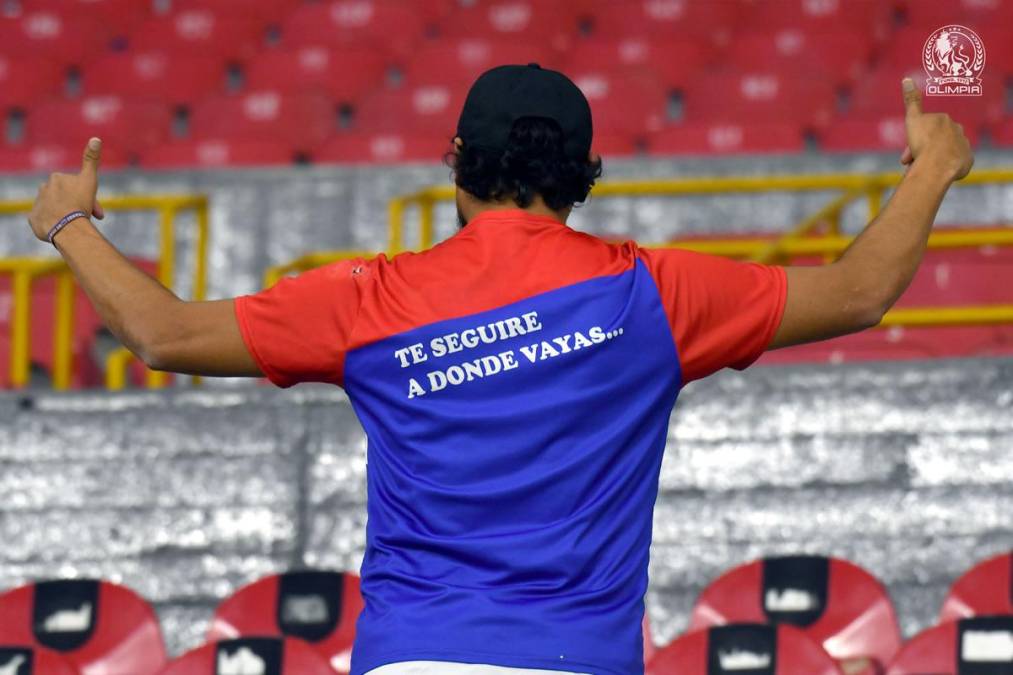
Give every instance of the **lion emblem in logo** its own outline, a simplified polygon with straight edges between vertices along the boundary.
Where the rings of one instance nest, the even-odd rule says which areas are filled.
[[[930,35],[923,50],[923,62],[928,78],[925,91],[929,95],[981,95],[982,90],[980,77],[985,65],[985,49],[980,37],[973,31],[965,27],[957,25],[949,25],[941,28]]]

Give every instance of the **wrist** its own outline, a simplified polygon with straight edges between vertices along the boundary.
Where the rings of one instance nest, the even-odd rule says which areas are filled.
[[[937,153],[926,152],[912,163],[911,169],[914,170],[917,168],[920,174],[935,176],[939,182],[944,182],[947,186],[957,180],[961,169],[959,161],[955,161],[954,158]]]
[[[97,233],[90,217],[85,216],[78,217],[68,222],[57,232],[53,234],[51,242],[57,249],[62,251],[66,246],[72,245],[75,240],[89,237]]]

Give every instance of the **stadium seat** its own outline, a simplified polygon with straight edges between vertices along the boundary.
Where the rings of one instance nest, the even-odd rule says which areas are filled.
[[[631,134],[640,134],[660,130],[667,119],[667,97],[660,85],[647,74],[636,76],[622,70],[607,71],[587,68],[570,72],[570,76],[587,98],[592,108],[595,132]]]
[[[402,3],[389,0],[334,0],[330,2],[302,4],[282,25],[282,40],[286,46],[293,47],[310,45],[384,47],[394,54],[403,55],[409,53],[423,36],[426,25],[425,15],[411,7],[409,3]]]
[[[836,86],[848,84],[864,72],[872,53],[873,43],[870,35],[859,31],[842,31],[814,33],[797,28],[786,28],[776,31],[759,31],[737,35],[725,52],[725,60],[729,67],[743,69],[747,68],[775,72],[788,77],[816,79],[828,79]]]
[[[631,37],[650,37],[667,40],[676,39],[680,40],[695,37],[709,43],[726,44],[730,38],[731,32],[737,23],[742,3],[732,2],[701,2],[689,0],[589,0],[583,12],[582,23],[586,23],[593,37],[605,39],[625,39]]]
[[[825,151],[838,152],[848,152],[878,150],[887,150],[902,151],[907,145],[906,127],[903,115],[892,114],[885,116],[857,116],[846,117],[837,120],[820,132],[820,148]]]
[[[91,136],[100,136],[105,142],[105,146],[126,154],[137,153],[157,143],[169,133],[170,117],[168,109],[164,106],[152,103],[133,101],[117,95],[87,96],[73,101],[58,101],[42,104],[28,110],[26,121],[27,136],[29,143],[42,144],[65,144],[81,146],[78,153],[83,149],[82,142]]]
[[[0,675],[79,675],[78,669],[57,652],[39,647],[23,645],[6,644],[0,636]]]
[[[710,122],[726,121],[760,123],[794,123],[813,128],[823,127],[831,121],[835,103],[834,87],[827,81],[805,80],[773,71],[750,70],[734,72],[723,72],[697,81],[687,88],[685,96],[685,117],[687,121]]]
[[[965,25],[977,31],[982,27],[1008,25],[1013,21],[1013,6],[1003,0],[952,0],[944,4],[912,1],[905,4],[907,22],[929,33],[940,27],[951,24]]]
[[[1007,552],[984,561],[975,566],[960,577],[951,587],[943,604],[939,620],[943,622],[980,615],[1003,614],[1013,614],[1013,552]]]
[[[0,113],[12,108],[25,108],[40,100],[54,97],[61,93],[65,75],[65,69],[57,63],[49,61],[36,59],[12,58],[6,55],[0,55]]]
[[[318,94],[287,94],[271,89],[246,92],[242,95],[211,97],[194,106],[190,120],[190,136],[198,140],[217,140],[221,139],[255,141],[270,139],[285,143],[301,152],[308,152],[329,135],[336,126],[336,113],[333,105],[325,96]]]
[[[617,40],[599,39],[580,39],[567,53],[567,65],[565,73],[591,69],[618,72],[626,69],[633,73],[649,72],[666,91],[684,88],[689,83],[701,77],[701,70],[712,58],[712,49],[707,45],[698,41],[684,39],[675,41],[631,37]]]
[[[850,106],[852,111],[891,114],[896,112],[896,102],[885,92],[899,92],[900,80],[906,75],[914,78],[924,93],[926,74],[922,62],[922,50],[928,34],[920,29],[906,28],[895,33],[879,59],[884,65],[861,77],[855,85]],[[987,65],[981,75],[982,83],[982,96],[943,96],[925,95],[922,101],[927,112],[946,112],[965,125],[997,121],[1003,116],[1006,87],[1004,74],[1001,68],[993,68],[990,52]],[[1001,42],[994,40],[998,55]]]
[[[186,54],[192,56],[211,56],[236,61],[241,61],[251,58],[257,51],[263,38],[261,25],[249,16],[236,16],[203,8],[187,9],[148,20],[134,31],[128,38],[132,49],[144,49],[153,46],[174,54]]]
[[[842,675],[837,665],[818,643],[795,627],[744,623],[714,627],[687,633],[657,652],[647,665],[646,675]]]
[[[279,165],[291,164],[296,155],[292,148],[285,144],[269,140],[245,140],[210,139],[206,140],[181,140],[157,146],[143,155],[139,164],[145,168],[170,169],[187,168],[210,168]]]
[[[383,53],[374,49],[356,48],[333,49],[328,47],[307,45],[290,49],[265,51],[252,60],[246,67],[246,87],[251,90],[262,90],[273,89],[288,93],[320,91],[336,101],[346,103],[358,102],[367,93],[384,87],[388,60]]]
[[[83,91],[89,95],[106,95],[110,94],[147,100],[169,105],[189,105],[203,97],[224,89],[226,78],[225,64],[220,58],[212,56],[190,56],[162,51],[134,51],[106,55],[90,64],[83,70]]]
[[[552,63],[556,58],[551,51],[541,46],[516,40],[511,41],[469,38],[457,40],[448,39],[435,43],[428,43],[413,54],[407,62],[406,73],[408,81],[422,81],[435,78],[443,82],[469,85],[483,72],[497,65],[538,63],[546,67],[558,67],[559,63]]]
[[[560,50],[568,48],[577,31],[578,23],[575,14],[557,0],[476,0],[468,6],[459,7],[447,15],[438,28],[441,39],[452,39],[479,38],[505,40],[520,40]]]
[[[153,3],[133,0],[36,0],[30,3],[22,2],[23,6],[43,7],[56,11],[76,22],[78,18],[97,22],[102,38],[108,41],[121,39],[139,24],[150,17]]]
[[[803,134],[796,124],[755,124],[717,123],[690,123],[668,127],[651,135],[648,140],[648,149],[651,155],[714,154],[766,153],[777,152],[801,152],[804,148]]]
[[[1001,147],[1013,147],[1013,116],[1009,116],[1004,119],[992,127],[992,132],[991,136],[994,144]]]
[[[321,656],[302,640],[263,637],[254,637],[222,641],[204,645],[169,663],[163,670],[159,671],[160,675],[336,675],[334,671]]]
[[[105,46],[106,34],[98,20],[85,16],[79,16],[56,9],[41,9],[10,17],[0,18],[0,42],[6,55],[13,55],[19,58],[44,61],[63,66],[78,64]]]
[[[333,136],[315,149],[311,154],[313,161],[320,163],[375,163],[386,164],[404,162],[427,162],[431,163],[440,161],[451,148],[449,134],[424,134],[408,136],[394,132],[381,133],[341,133]]]
[[[1013,615],[1000,615],[969,618],[943,623],[923,631],[906,643],[896,658],[886,670],[886,675],[1007,675],[1013,671]]]
[[[892,9],[890,4],[881,0],[779,0],[775,2],[750,2],[742,18],[742,24],[772,31],[792,28],[815,34],[831,33],[846,28],[852,31],[863,33],[876,40],[886,39],[890,27]]]
[[[358,577],[353,574],[322,571],[300,571],[267,577],[242,588],[218,605],[207,641],[223,640],[251,636],[284,636],[305,640],[336,670],[347,673],[350,667],[351,651],[355,636],[355,625],[363,606]]]
[[[714,581],[704,590],[693,609],[690,622],[690,630],[734,622],[764,622],[795,625],[822,644],[829,654],[840,662],[858,663],[867,660],[880,668],[892,659],[902,643],[893,605],[881,583],[863,569],[844,560],[819,556],[787,556],[758,560],[733,569]]]
[[[80,169],[84,142],[71,143],[42,143],[16,147],[0,146],[0,171],[9,172],[31,172],[48,173],[68,170],[75,171]],[[124,152],[116,148],[103,148],[102,169],[112,169],[121,168],[128,165],[127,158]]]
[[[84,673],[99,673],[113,675],[156,675],[166,662],[166,654],[157,617],[149,604],[131,590],[108,582],[91,580],[60,580],[34,583],[0,594],[0,642],[29,645],[57,651]]]
[[[373,133],[395,133],[410,136],[436,134],[443,140],[449,140],[455,132],[459,115],[467,92],[467,86],[427,81],[420,83],[409,83],[397,89],[377,92],[365,98],[355,112],[354,127],[358,132]]]
[[[183,11],[207,9],[211,10],[218,15],[236,18],[252,19],[259,29],[263,29],[280,21],[301,4],[304,0],[170,0],[168,7],[171,12],[176,13]]]

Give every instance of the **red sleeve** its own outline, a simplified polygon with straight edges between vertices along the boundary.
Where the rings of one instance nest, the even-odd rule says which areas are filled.
[[[684,384],[711,374],[725,367],[744,369],[753,363],[769,346],[780,324],[784,311],[787,287],[785,270],[780,267],[748,263],[676,249],[641,249],[641,257],[655,280],[670,324],[680,362]]]
[[[370,264],[362,260],[346,260],[306,272],[296,277],[286,277],[269,289],[256,294],[236,298],[235,308],[242,336],[251,354],[269,380],[280,387],[288,387],[301,382],[324,382],[342,385],[344,361],[361,300],[359,279]]]

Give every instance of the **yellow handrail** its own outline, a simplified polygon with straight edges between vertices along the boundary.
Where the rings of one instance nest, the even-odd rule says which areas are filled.
[[[813,191],[830,190],[853,191],[858,195],[868,195],[870,215],[878,213],[884,192],[898,183],[904,175],[899,171],[877,174],[835,174],[709,177],[644,180],[617,180],[598,183],[591,192],[592,197],[629,196],[664,196],[701,195],[721,193],[752,193],[786,191]],[[456,189],[451,185],[440,185],[427,188],[393,199],[389,206],[389,241],[388,250],[392,255],[405,250],[405,236],[404,217],[409,206],[417,206],[420,210],[420,249],[427,249],[433,244],[431,236],[432,228],[425,225],[432,222],[435,203],[453,200]],[[958,184],[966,186],[1013,182],[1013,168],[977,169]]]
[[[0,274],[12,275],[13,316],[10,327],[11,337],[10,368],[12,386],[23,387],[28,383],[30,372],[30,328],[32,309],[31,287],[36,278],[53,275],[56,279],[56,291],[52,380],[54,389],[64,390],[70,387],[73,370],[73,337],[76,294],[72,274],[63,261],[57,258],[0,258]],[[193,282],[193,298],[204,300],[207,282],[208,198],[202,195],[143,195],[106,197],[101,200],[106,211],[154,210],[160,214],[158,279],[172,289],[175,264],[175,217],[180,211],[191,210],[196,214],[197,235],[196,258]],[[107,370],[107,380],[119,381],[125,384],[127,367],[133,355],[122,347],[113,353],[119,356],[108,361],[117,372],[110,374]],[[0,215],[15,215],[30,211],[32,200],[0,201]],[[147,386],[165,386],[165,374],[148,371]]]

